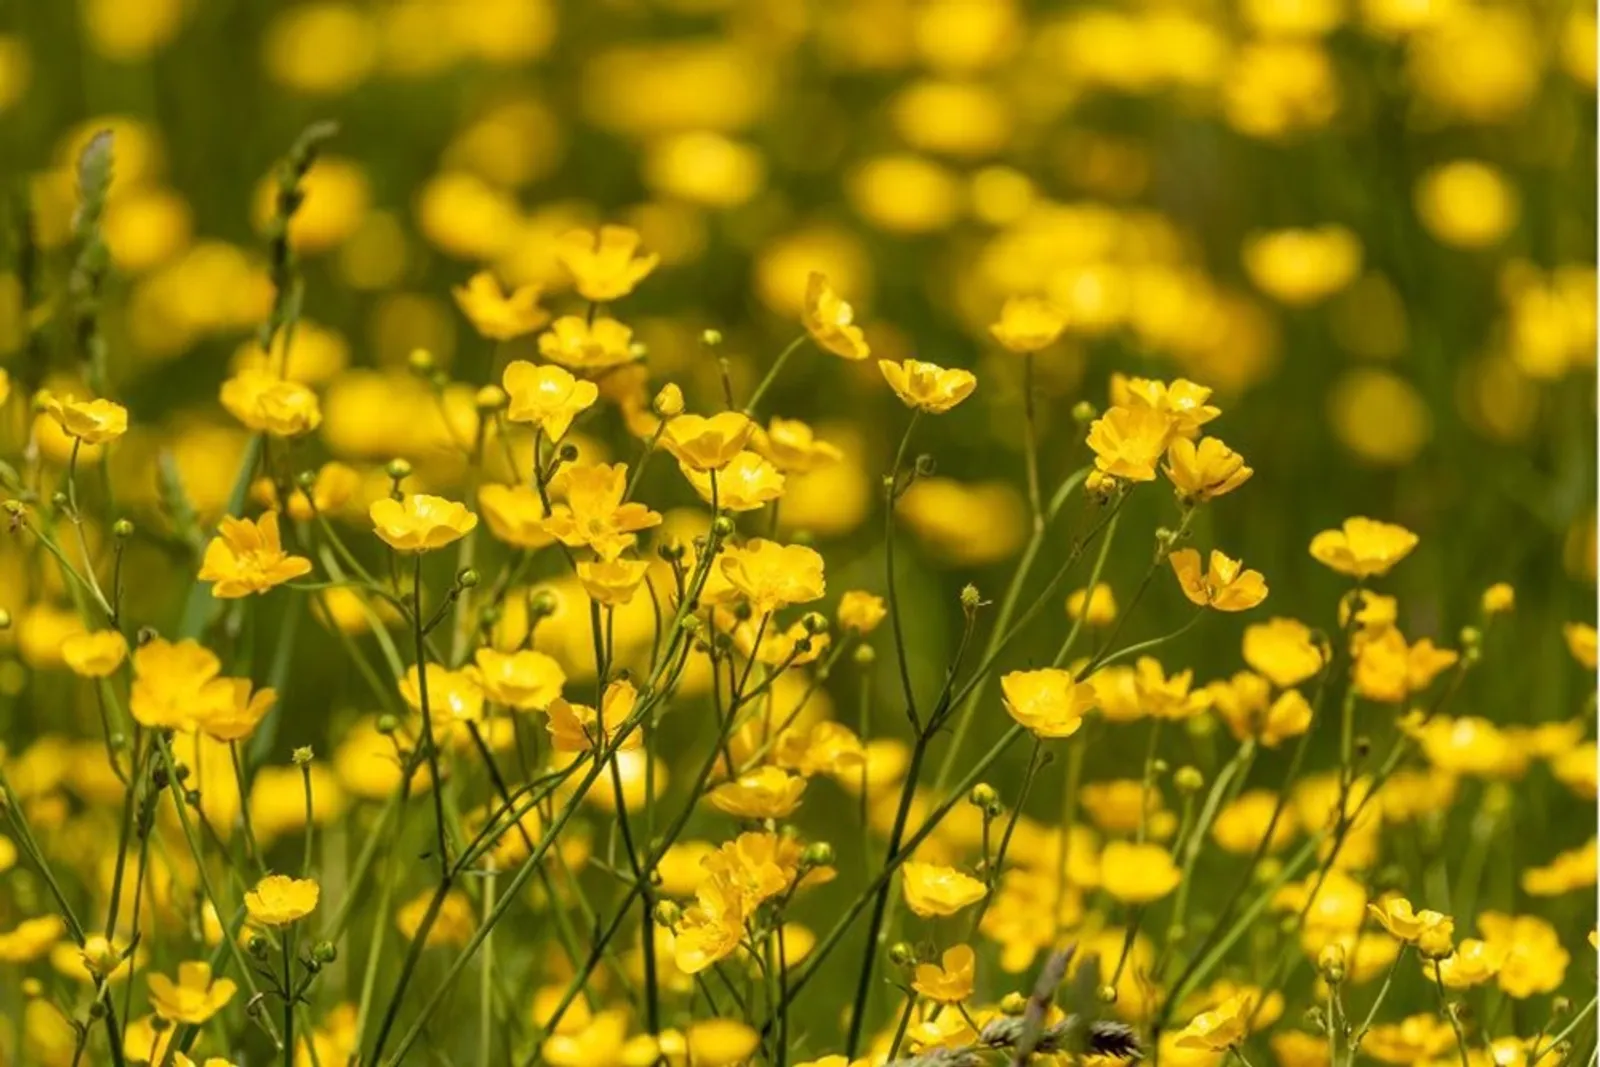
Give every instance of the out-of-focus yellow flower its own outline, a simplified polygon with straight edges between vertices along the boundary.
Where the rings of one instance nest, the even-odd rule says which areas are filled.
[[[1345,519],[1340,529],[1324,531],[1316,535],[1311,542],[1310,552],[1315,559],[1339,573],[1358,578],[1381,577],[1407,556],[1418,544],[1418,536],[1401,526],[1361,517]]]
[[[1478,160],[1458,160],[1431,169],[1419,177],[1414,196],[1416,209],[1423,224],[1435,238],[1448,245],[1461,248],[1484,248],[1499,242],[1518,221],[1519,199],[1516,191],[1496,168]]]
[[[32,62],[24,42],[11,35],[0,36],[0,112],[5,111],[22,96],[31,80]]]
[[[78,676],[88,678],[106,678],[119,667],[128,654],[128,644],[123,635],[115,629],[73,634],[61,643],[61,659]]]
[[[1255,739],[1268,748],[1274,748],[1287,738],[1304,733],[1309,727],[1313,714],[1310,705],[1298,690],[1286,689],[1273,700],[1268,680],[1249,671],[1237,672],[1230,680],[1213,682],[1204,690],[1213,707],[1237,740]]]
[[[581,561],[576,565],[576,574],[586,594],[597,603],[612,607],[628,604],[638,591],[650,568],[648,561],[619,558],[605,560]]]
[[[130,709],[134,718],[144,726],[183,729],[192,729],[203,706],[202,691],[220,674],[221,664],[216,655],[192,639],[172,643],[156,637],[139,647],[133,655],[134,680],[130,695]]]
[[[864,635],[873,631],[888,614],[884,599],[873,594],[857,590],[851,590],[844,593],[840,600],[837,612],[838,625],[843,629]]]
[[[536,424],[551,441],[558,441],[565,436],[577,414],[592,406],[598,396],[598,387],[592,382],[579,380],[560,366],[539,366],[517,359],[506,366],[502,382],[511,401],[505,415],[510,421]]]
[[[940,964],[918,963],[914,969],[912,987],[921,995],[937,1002],[950,1004],[963,1002],[972,995],[975,977],[976,959],[973,949],[964,943],[943,951]]]
[[[1133,481],[1151,481],[1156,477],[1156,466],[1167,447],[1172,433],[1172,421],[1158,409],[1145,405],[1129,406],[1115,405],[1091,424],[1087,440],[1088,447],[1095,453],[1096,468],[1104,474]]]
[[[907,406],[920,411],[936,414],[946,413],[967,398],[976,389],[977,379],[972,373],[963,369],[947,369],[931,363],[910,359],[898,363],[880,359],[878,366],[885,379],[896,394]]]
[[[157,1015],[171,1022],[198,1026],[205,1023],[231,1001],[237,989],[236,982],[226,977],[213,979],[211,965],[204,961],[189,961],[178,964],[178,978],[176,982],[164,974],[152,973],[147,976],[151,1003]]]
[[[478,497],[479,509],[495,539],[520,548],[537,549],[551,544],[556,538],[547,530],[543,501],[535,489],[525,485],[486,484],[480,488]]]
[[[217,536],[208,543],[198,576],[199,580],[213,583],[212,594],[219,598],[235,598],[266,592],[276,586],[309,573],[312,568],[309,559],[284,552],[280,539],[277,513],[269,510],[256,521],[228,516],[222,517]]]
[[[1267,835],[1268,826],[1272,825],[1272,836],[1267,842],[1267,853],[1279,851],[1293,840],[1298,830],[1297,819],[1293,811],[1286,805],[1280,810],[1278,796],[1271,791],[1258,789],[1245,791],[1219,811],[1211,828],[1211,836],[1224,851],[1234,855],[1252,855]]]
[[[858,213],[876,228],[895,234],[924,234],[944,229],[956,220],[961,206],[961,189],[955,174],[939,164],[911,153],[896,153],[869,159],[849,174],[846,180],[846,193]]]
[[[481,686],[490,701],[519,710],[541,710],[560,693],[566,677],[556,660],[544,653],[532,650],[521,650],[505,653],[487,647],[476,650],[473,661],[478,668]]]
[[[1522,873],[1521,883],[1525,892],[1532,896],[1556,896],[1581,889],[1590,889],[1597,884],[1597,841],[1592,838],[1582,846],[1559,853],[1547,865],[1526,868]]]
[[[598,370],[626,363],[633,359],[632,330],[615,319],[601,316],[592,321],[576,316],[562,316],[552,323],[550,329],[538,337],[539,352],[545,358],[573,370]]]
[[[1166,848],[1153,844],[1139,844],[1123,841],[1107,842],[1101,853],[1102,888],[1117,901],[1129,904],[1146,904],[1160,899],[1175,890],[1183,876]]]
[[[1513,586],[1505,582],[1498,582],[1485,589],[1480,599],[1480,609],[1487,617],[1511,612],[1515,605],[1515,591]]]
[[[677,416],[668,423],[661,439],[662,445],[687,469],[702,471],[718,471],[743,451],[755,429],[755,424],[743,413],[728,411],[709,417],[686,414]]]
[[[1167,451],[1166,473],[1183,500],[1195,504],[1204,503],[1238,488],[1254,474],[1253,469],[1246,465],[1243,457],[1217,438],[1203,437],[1197,443],[1183,436],[1172,441]]]
[[[1375,1024],[1368,1030],[1361,1047],[1364,1054],[1385,1063],[1401,1065],[1415,1064],[1428,1061],[1450,1049],[1455,1043],[1454,1031],[1450,1025],[1432,1012],[1409,1016],[1397,1022]]]
[[[1010,298],[1004,303],[999,320],[989,327],[990,333],[1009,351],[1021,354],[1034,353],[1046,348],[1058,338],[1066,326],[1066,316],[1049,301],[1038,297],[1021,296]]]
[[[805,473],[842,460],[843,454],[839,448],[817,437],[811,426],[799,420],[774,417],[764,432],[758,428],[755,434],[755,446],[777,469],[786,473]]]
[[[182,24],[185,8],[180,0],[147,0],[134,4],[120,3],[116,0],[89,0],[82,8],[84,26],[96,51],[110,59],[122,62],[138,62],[146,60],[175,36]]]
[[[982,882],[952,867],[914,861],[908,861],[901,866],[902,888],[905,901],[914,913],[923,918],[946,917],[953,915],[981,899],[986,891]]]
[[[781,497],[785,488],[785,477],[773,464],[754,452],[742,451],[718,471],[700,471],[686,465],[682,467],[682,472],[702,499],[719,507],[736,512],[756,510]]]
[[[1409,646],[1400,631],[1392,628],[1379,635],[1361,643],[1353,673],[1353,681],[1360,694],[1372,700],[1393,703],[1403,702],[1410,694],[1425,690],[1438,675],[1458,661],[1460,655],[1453,650],[1436,648],[1430,639],[1425,638]]]
[[[798,807],[807,784],[806,779],[788,773],[774,766],[765,766],[718,786],[706,794],[707,801],[718,810],[737,818],[750,819],[779,819],[788,817]]]
[[[1562,985],[1571,956],[1562,944],[1555,928],[1545,920],[1531,915],[1515,916],[1493,911],[1479,913],[1477,924],[1485,942],[1494,950],[1503,953],[1503,961],[1497,976],[1499,987],[1512,998],[1521,999],[1554,991]]]
[[[826,277],[821,272],[813,271],[808,274],[802,308],[802,323],[815,342],[825,350],[848,360],[857,361],[866,359],[871,353],[862,330],[854,321],[854,308],[836,293]]]
[[[1600,662],[1600,635],[1591,624],[1574,622],[1563,625],[1563,635],[1569,651],[1575,660],[1588,671],[1594,671]]]
[[[654,254],[638,254],[641,238],[637,231],[625,226],[603,225],[598,232],[574,229],[563,236],[557,253],[559,261],[572,277],[579,292],[586,299],[599,303],[613,301],[628,295],[658,264],[660,258]]]
[[[1169,559],[1184,594],[1192,603],[1217,610],[1231,612],[1247,610],[1261,603],[1267,596],[1268,588],[1260,572],[1243,568],[1241,561],[1231,559],[1218,550],[1211,550],[1208,568],[1202,573],[1199,551],[1187,547],[1172,553]]]
[[[1528,755],[1515,744],[1509,735],[1487,719],[1471,716],[1452,718],[1441,714],[1409,730],[1417,739],[1424,755],[1435,767],[1455,773],[1495,778],[1515,778],[1523,773],[1528,763]]]
[[[441,945],[459,946],[465,944],[476,928],[476,916],[471,899],[463,891],[452,889],[443,898],[434,921],[425,938],[424,945],[430,947]],[[433,890],[427,890],[400,907],[395,913],[395,926],[407,941],[414,941],[421,931],[423,920],[430,909]]]
[[[460,503],[425,494],[412,494],[399,501],[386,497],[374,502],[368,511],[378,537],[398,552],[426,552],[453,543],[476,527],[478,518]]]
[[[1233,54],[1222,94],[1225,115],[1231,127],[1251,137],[1274,139],[1326,126],[1339,111],[1342,94],[1337,73],[1325,47],[1308,41],[1266,39],[1246,43]],[[1274,9],[1286,6],[1273,3]]]
[[[269,371],[245,368],[222,384],[220,400],[224,408],[248,428],[256,432],[289,438],[315,429],[320,425],[322,416],[316,394],[305,385],[297,381],[279,377]]]
[[[1075,620],[1082,618],[1091,626],[1106,626],[1116,619],[1117,605],[1113,590],[1109,583],[1099,582],[1091,588],[1078,589],[1069,594],[1066,603],[1067,616]]]
[[[1407,50],[1407,74],[1421,100],[1448,118],[1477,123],[1505,122],[1520,113],[1536,94],[1542,77],[1541,44],[1529,13],[1519,7],[1446,4],[1443,15],[1415,33]]]
[[[1278,1030],[1268,1038],[1269,1046],[1281,1067],[1331,1067],[1332,1056],[1328,1041],[1323,1037],[1297,1030]]]
[[[316,908],[320,894],[320,887],[313,879],[296,879],[285,875],[271,874],[262,878],[245,896],[246,908],[251,921],[268,926],[281,926],[290,924],[308,915]]]
[[[756,537],[742,546],[727,549],[718,561],[718,566],[734,592],[746,601],[757,618],[791,605],[807,603],[821,598],[825,594],[824,558],[811,547],[800,545],[784,545]]]
[[[88,445],[100,445],[117,439],[127,432],[128,414],[126,409],[113,401],[102,399],[83,401],[76,400],[70,394],[59,397],[47,391],[41,391],[35,400],[56,422],[66,434]]]
[[[1029,671],[1015,671],[1002,676],[1001,683],[1006,710],[1014,720],[1040,737],[1057,738],[1072,736],[1082,724],[1084,715],[1095,706],[1096,698],[1095,687],[1075,678],[1072,672],[1055,667]]]
[[[481,336],[498,341],[508,341],[535,331],[549,321],[550,315],[539,303],[542,291],[537,284],[522,285],[508,292],[503,290],[493,274],[488,271],[480,271],[470,277],[466,285],[452,288],[452,294],[458,306]]]
[[[1340,442],[1358,458],[1372,464],[1393,467],[1402,466],[1414,459],[1432,437],[1433,418],[1427,403],[1414,386],[1399,376],[1386,370],[1359,368],[1343,373],[1329,394],[1328,407],[1330,422]]]
[[[649,147],[643,163],[643,173],[646,183],[662,194],[714,208],[731,208],[747,202],[760,191],[765,178],[765,164],[759,151],[714,131],[695,131],[666,136]]]
[[[1221,1052],[1237,1047],[1248,1037],[1256,1004],[1255,1000],[1247,994],[1238,994],[1227,999],[1212,1009],[1196,1015],[1175,1039],[1175,1044],[1180,1048]]]
[[[251,680],[244,678],[224,678],[208,683],[201,693],[203,703],[196,713],[197,725],[207,735],[217,741],[228,742],[241,740],[249,736],[276,703],[277,695],[274,689],[267,687],[252,691]]]
[[[636,542],[638,531],[658,526],[663,517],[640,502],[623,502],[627,491],[628,469],[625,464],[596,464],[571,467],[564,471],[567,501],[555,505],[543,528],[567,547],[588,547],[603,559],[615,558]]]
[[[761,1035],[753,1028],[740,1020],[719,1018],[695,1021],[689,1025],[684,1037],[688,1054],[688,1062],[706,1067],[734,1067],[749,1060],[761,1044]]]
[[[1494,977],[1503,964],[1504,951],[1481,940],[1468,938],[1462,941],[1450,955],[1438,960],[1438,978],[1446,988],[1455,989],[1469,988],[1483,983]],[[1424,976],[1430,979],[1435,977],[1431,963],[1424,962]]]
[[[1291,687],[1311,677],[1323,666],[1324,651],[1313,639],[1311,629],[1297,620],[1277,617],[1264,623],[1248,626],[1244,633],[1242,648],[1245,661],[1254,670],[1265,676],[1281,689]]]
[[[619,680],[611,683],[605,689],[599,709],[584,705],[572,704],[559,696],[551,700],[548,707],[548,727],[554,749],[559,752],[586,752],[602,744],[609,746],[613,744],[633,713],[637,700],[637,691],[629,681]],[[635,749],[643,745],[643,734],[632,729],[621,743],[621,749]]]
[[[1326,225],[1314,228],[1282,230],[1251,235],[1244,244],[1242,256],[1245,269],[1257,287],[1280,302],[1292,306],[1305,306],[1319,302],[1349,285],[1360,273],[1363,256],[1362,246],[1355,234],[1343,226]]]
[[[63,921],[56,915],[46,915],[22,920],[14,927],[0,933],[0,962],[12,964],[23,964],[42,957],[48,952],[51,946],[61,939],[66,929]]]
[[[322,0],[282,9],[268,26],[262,42],[264,63],[268,76],[277,83],[309,95],[330,96],[346,93],[366,79],[377,61],[379,35],[362,9],[343,0]]]

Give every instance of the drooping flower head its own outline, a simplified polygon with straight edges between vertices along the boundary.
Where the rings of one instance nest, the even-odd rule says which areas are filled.
[[[854,322],[854,311],[851,305],[839,297],[823,274],[813,271],[808,276],[803,306],[802,321],[807,331],[816,343],[826,351],[851,361],[865,360],[871,351],[860,328]]]

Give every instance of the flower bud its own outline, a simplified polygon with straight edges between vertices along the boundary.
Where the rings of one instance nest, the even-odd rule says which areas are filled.
[[[701,343],[708,347],[715,347],[721,345],[724,339],[722,332],[714,328],[706,328],[701,335]]]
[[[735,531],[735,526],[733,520],[726,516],[718,516],[712,524],[712,534],[719,539],[723,539],[732,535]]]
[[[905,942],[896,942],[889,947],[887,954],[890,963],[898,967],[905,967],[915,962],[915,953],[913,947]]]
[[[973,611],[982,603],[979,591],[975,585],[969,583],[963,587],[960,593],[960,604],[964,611]]]
[[[809,868],[829,866],[834,862],[834,851],[830,843],[823,841],[818,841],[806,846],[801,855],[801,864],[803,868]]]
[[[407,362],[408,368],[414,373],[420,376],[426,376],[432,373],[435,367],[435,359],[431,352],[421,347],[410,351]]]
[[[1072,418],[1080,424],[1086,425],[1097,417],[1098,412],[1094,404],[1086,400],[1081,400],[1074,405],[1071,412]]]
[[[134,524],[129,520],[124,518],[116,520],[113,524],[112,529],[113,535],[120,539],[125,539],[131,536],[135,530]]]
[[[996,790],[986,783],[979,783],[974,786],[969,794],[969,802],[981,810],[987,810],[999,801]]]
[[[876,659],[876,651],[869,645],[860,645],[855,650],[853,654],[853,660],[857,665],[865,667],[874,664]]]
[[[808,612],[801,618],[802,625],[807,632],[814,635],[819,635],[827,633],[830,624],[825,616],[817,612]]]
[[[469,589],[474,588],[480,584],[480,577],[479,572],[472,568],[465,568],[457,575],[456,582],[457,587],[461,589]]]
[[[560,448],[558,452],[558,458],[563,463],[573,463],[579,458],[579,451],[576,445],[570,442],[565,442]]]
[[[536,619],[548,617],[556,611],[558,605],[555,595],[547,589],[541,589],[530,596],[528,602],[528,608],[530,616]]]
[[[1204,787],[1204,777],[1201,771],[1192,765],[1186,765],[1179,768],[1174,775],[1174,784],[1180,792],[1189,793],[1196,793]]]
[[[391,714],[384,714],[379,717],[376,723],[376,729],[381,735],[388,736],[394,734],[397,729],[399,724],[397,718]]]
[[[475,406],[480,413],[491,414],[502,410],[507,406],[508,398],[504,390],[498,385],[490,384],[480,388],[475,395]]]
[[[311,746],[301,746],[293,749],[291,758],[294,765],[298,767],[303,767],[308,765],[314,760],[314,753]]]
[[[270,950],[270,944],[264,935],[254,934],[248,940],[246,944],[247,951],[254,957],[258,959],[265,959]]]
[[[1016,991],[1011,991],[1004,995],[999,1003],[998,1008],[1003,1015],[1014,1017],[1020,1016],[1026,1012],[1028,1000],[1024,995]]]
[[[656,924],[665,927],[671,927],[677,925],[681,918],[681,909],[678,904],[671,900],[663,899],[657,902],[653,910],[653,917]]]
[[[314,944],[311,952],[312,958],[321,964],[332,964],[337,958],[337,948],[331,941],[321,940]]]
[[[21,984],[21,991],[24,997],[28,999],[34,999],[43,995],[44,991],[43,985],[37,978],[24,978]]]
[[[411,476],[412,472],[412,465],[406,460],[402,458],[394,458],[385,467],[387,476],[393,481],[397,483]]]
[[[667,383],[656,394],[652,401],[652,409],[658,417],[665,419],[670,419],[682,414],[685,406],[684,398],[680,387],[674,383]]]
[[[1119,996],[1114,986],[1107,984],[1101,984],[1096,991],[1096,996],[1099,1002],[1106,1004],[1115,1004]]]
[[[924,453],[917,456],[915,462],[914,468],[917,478],[928,478],[937,473],[937,463],[932,455]]]

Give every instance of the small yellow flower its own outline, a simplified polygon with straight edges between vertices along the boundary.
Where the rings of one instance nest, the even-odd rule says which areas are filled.
[[[1057,339],[1065,328],[1067,320],[1063,312],[1048,301],[1038,297],[1019,296],[1007,299],[1002,308],[999,321],[990,326],[990,333],[1009,351],[1019,354],[1035,353],[1047,347]]]
[[[580,316],[562,316],[554,321],[548,330],[538,337],[538,352],[546,359],[573,370],[599,370],[630,362],[635,358],[632,346],[632,330],[617,320],[607,317],[598,317],[592,322]]]
[[[1438,977],[1446,988],[1455,989],[1469,988],[1486,982],[1498,973],[1504,961],[1505,954],[1504,949],[1481,940],[1468,938],[1463,940],[1450,955],[1438,960]],[[1432,964],[1424,962],[1425,978],[1434,979]]]
[[[765,431],[758,429],[755,434],[755,448],[780,471],[787,473],[806,473],[839,461],[844,455],[838,447],[817,438],[811,426],[799,420],[773,417]]]
[[[217,656],[192,639],[172,643],[156,637],[138,648],[133,655],[134,679],[130,695],[130,711],[137,722],[149,727],[186,730],[195,728],[197,717],[206,709],[202,691],[220,674],[221,664]]]
[[[202,581],[211,582],[213,596],[220,598],[237,598],[267,591],[276,586],[309,573],[313,567],[308,559],[286,553],[282,547],[277,513],[269,510],[256,521],[228,516],[221,518],[217,535],[207,545],[198,577]]]
[[[468,666],[458,670],[451,670],[439,663],[429,663],[426,667],[427,694],[430,714],[436,718],[442,716],[455,723],[477,722],[482,720],[485,694],[476,667]],[[399,693],[413,711],[421,712],[422,695],[417,668],[413,663],[398,684]]]
[[[718,561],[721,571],[735,592],[749,603],[753,613],[758,618],[784,607],[820,599],[825,593],[824,563],[821,555],[807,546],[785,545],[757,538],[740,547],[728,549]]]
[[[814,341],[826,351],[848,360],[857,361],[866,359],[871,352],[860,327],[854,324],[854,311],[851,305],[840,298],[823,274],[813,271],[808,276],[802,311],[802,323]]]
[[[523,360],[516,360],[506,366],[502,380],[510,401],[506,416],[511,422],[535,423],[551,441],[559,441],[567,432],[577,414],[593,405],[599,394],[598,387],[592,382],[577,380],[571,373],[559,366],[538,366]]]
[[[482,689],[487,698],[495,703],[519,710],[542,710],[560,694],[566,679],[562,668],[554,658],[542,652],[525,649],[506,654],[485,646],[477,650],[474,657]]]
[[[1586,843],[1578,848],[1560,852],[1548,865],[1529,867],[1523,870],[1521,880],[1523,890],[1531,896],[1549,897],[1594,887],[1597,881],[1597,840],[1592,838]]]
[[[887,609],[883,599],[873,594],[858,590],[851,590],[844,593],[840,600],[837,611],[837,620],[841,628],[864,635],[876,629],[887,615]]]
[[[1174,1041],[1178,1048],[1223,1052],[1238,1046],[1248,1037],[1255,1003],[1250,994],[1242,993],[1230,997],[1212,1009],[1196,1015]]]
[[[1109,895],[1123,903],[1146,904],[1162,898],[1174,890],[1183,876],[1165,848],[1154,844],[1139,844],[1122,841],[1107,842],[1101,854],[1102,886]]]
[[[476,914],[471,900],[463,891],[452,889],[444,897],[434,921],[425,938],[425,946],[449,945],[458,946],[469,940],[476,928]],[[414,941],[421,930],[423,920],[431,906],[433,890],[426,890],[396,910],[395,926],[407,941]]]
[[[977,379],[971,372],[961,369],[947,369],[932,363],[911,359],[899,363],[883,360],[879,360],[879,368],[888,384],[905,405],[911,408],[933,414],[946,413],[965,399],[976,389]]]
[[[564,475],[567,501],[555,505],[544,525],[546,531],[567,547],[589,547],[602,559],[614,559],[637,541],[636,532],[661,524],[662,516],[641,503],[625,502],[629,470],[625,464],[597,464],[566,468]]]
[[[267,926],[282,926],[295,922],[311,913],[317,906],[321,888],[313,879],[297,879],[278,874],[271,874],[262,878],[245,896],[246,909],[251,920]]]
[[[400,501],[386,497],[374,502],[368,510],[378,537],[398,552],[426,552],[451,544],[477,527],[477,516],[460,503],[425,494],[413,494]]]
[[[1484,615],[1491,616],[1511,612],[1515,605],[1515,590],[1509,583],[1501,582],[1492,585],[1485,590],[1481,597],[1480,606]]]
[[[54,943],[60,940],[65,931],[65,923],[57,915],[44,915],[20,921],[14,928],[0,933],[0,963],[20,964],[30,962],[45,955]]]
[[[1218,812],[1211,829],[1212,837],[1224,851],[1234,855],[1252,855],[1266,836],[1268,826],[1272,824],[1272,837],[1267,842],[1267,852],[1276,852],[1292,841],[1297,831],[1297,817],[1292,809],[1286,806],[1279,810],[1279,798],[1273,792],[1258,789],[1246,791]]]
[[[1150,481],[1156,478],[1156,467],[1172,436],[1172,419],[1154,407],[1140,405],[1131,407],[1114,406],[1091,424],[1087,439],[1088,446],[1094,452],[1097,470],[1102,474],[1132,481]]]
[[[1496,977],[1498,986],[1511,998],[1520,999],[1552,992],[1561,986],[1571,958],[1555,928],[1546,920],[1530,915],[1515,916],[1486,910],[1478,915],[1477,924],[1485,942],[1503,954],[1503,962]]]
[[[1159,661],[1153,657],[1141,655],[1135,664],[1132,681],[1137,702],[1143,712],[1153,717],[1176,720],[1187,719],[1205,710],[1209,702],[1209,697],[1205,690],[1192,690],[1193,670],[1187,669],[1166,675]]]
[[[202,961],[188,961],[178,964],[178,981],[158,973],[148,974],[147,979],[151,1003],[157,1015],[171,1022],[193,1025],[202,1025],[230,1002],[237,989],[236,982],[226,977],[213,980],[210,963]]]
[[[686,470],[717,471],[731,463],[744,449],[755,429],[755,424],[744,414],[730,411],[707,417],[685,414],[670,420],[660,442]]]
[[[1452,952],[1453,921],[1450,917],[1433,910],[1414,911],[1410,901],[1397,895],[1392,895],[1368,906],[1368,912],[1383,928],[1399,941],[1416,945],[1423,956],[1442,957]]]
[[[646,561],[619,558],[609,560],[583,561],[576,564],[576,574],[586,594],[593,600],[601,604],[613,607],[630,604],[647,574],[651,565]]]
[[[41,391],[35,400],[59,425],[65,433],[89,445],[97,445],[112,441],[122,436],[128,428],[128,414],[126,409],[113,401],[102,399],[79,401],[68,395],[58,397],[47,391]]]
[[[725,814],[744,819],[779,819],[788,817],[798,806],[807,784],[804,778],[792,775],[774,766],[765,766],[718,786],[706,795],[708,802]]]
[[[64,663],[78,676],[88,678],[102,678],[108,676],[120,666],[128,654],[128,644],[123,635],[115,630],[76,633],[68,637],[61,643],[61,656]]]
[[[982,882],[954,868],[931,863],[908,861],[902,865],[902,888],[905,901],[914,913],[923,918],[942,917],[953,915],[982,899],[986,891]]]
[[[748,1062],[761,1043],[761,1036],[754,1028],[739,1020],[718,1018],[695,1021],[689,1025],[684,1036],[688,1056],[687,1061],[698,1067],[731,1067]]]
[[[556,539],[546,529],[546,519],[543,501],[536,490],[526,485],[485,484],[479,489],[478,502],[480,511],[494,537],[505,543],[519,548],[536,549],[548,546]]]
[[[1411,552],[1418,543],[1418,536],[1403,527],[1362,517],[1352,517],[1344,521],[1341,529],[1324,531],[1316,535],[1311,542],[1310,553],[1315,559],[1339,573],[1358,578],[1381,577]]]
[[[1213,390],[1186,379],[1179,378],[1169,382],[1113,374],[1111,384],[1111,401],[1113,405],[1130,408],[1147,408],[1164,416],[1172,434],[1188,438],[1197,437],[1203,426],[1222,414],[1220,408],[1209,403]]]
[[[959,1003],[971,997],[974,987],[976,958],[973,948],[961,943],[943,952],[940,965],[919,962],[914,969],[912,987],[920,995],[941,1003]]]
[[[201,705],[196,714],[196,725],[206,734],[216,740],[226,742],[241,740],[248,737],[276,704],[277,691],[267,686],[252,692],[251,680],[243,678],[221,678],[208,683],[201,694]]]
[[[1324,660],[1323,649],[1313,640],[1310,628],[1297,620],[1277,617],[1260,624],[1252,624],[1245,629],[1243,640],[1243,655],[1247,664],[1280,688],[1291,687],[1315,675],[1322,667]]]
[[[1086,588],[1073,591],[1066,600],[1066,610],[1068,617],[1074,620],[1082,619],[1094,628],[1108,625],[1116,619],[1117,605],[1113,589],[1108,583],[1100,582],[1094,585],[1092,589]]]
[[[1594,626],[1585,623],[1576,622],[1563,625],[1563,633],[1569,652],[1577,662],[1587,670],[1594,671],[1600,662],[1600,639]]]
[[[637,691],[631,683],[625,680],[611,682],[605,689],[599,711],[590,706],[570,703],[559,696],[551,700],[547,708],[548,728],[554,749],[559,752],[584,752],[592,749],[602,742],[607,745],[613,744],[618,734],[628,723],[637,703]],[[622,750],[637,749],[644,743],[641,731],[633,730],[621,744]]]
[[[220,400],[224,408],[251,431],[282,437],[294,437],[316,429],[321,423],[322,415],[316,394],[303,383],[279,377],[267,370],[246,368],[223,383],[220,392]]]
[[[1268,590],[1262,575],[1258,571],[1244,569],[1241,562],[1228,557],[1218,550],[1211,550],[1208,570],[1201,572],[1199,551],[1187,547],[1171,554],[1170,562],[1186,597],[1193,603],[1220,611],[1234,612],[1252,609],[1266,598]]]
[[[785,477],[773,464],[754,452],[742,451],[717,472],[699,471],[687,465],[682,466],[682,472],[702,499],[719,507],[736,512],[756,510],[781,497],[785,487]]]
[[[495,341],[508,341],[536,330],[549,320],[549,315],[539,304],[542,289],[537,285],[525,285],[506,293],[490,271],[480,271],[472,276],[464,286],[453,287],[452,294],[458,306],[481,336]]]
[[[602,225],[597,233],[585,230],[571,230],[561,238],[557,253],[558,260],[573,277],[577,289],[584,298],[597,303],[613,301],[628,295],[658,264],[660,258],[656,254],[637,255],[641,239],[637,231],[624,226]]]
[[[1197,444],[1188,438],[1176,437],[1168,448],[1166,473],[1183,500],[1193,504],[1204,503],[1238,488],[1253,475],[1253,469],[1246,465],[1242,456],[1231,449],[1218,438],[1202,437]]]
[[[1057,738],[1072,736],[1082,724],[1083,717],[1097,703],[1093,685],[1078,680],[1070,671],[1054,668],[1045,669],[1010,672],[1002,677],[1001,682],[1006,710],[1014,720],[1040,737]]]

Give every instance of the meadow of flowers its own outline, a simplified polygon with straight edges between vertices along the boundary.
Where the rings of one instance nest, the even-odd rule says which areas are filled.
[[[1591,1066],[1596,1064],[1595,13],[1587,0],[571,0],[65,0],[0,6],[0,133],[8,175],[0,289],[0,1064],[916,1067],[1041,1064]]]

